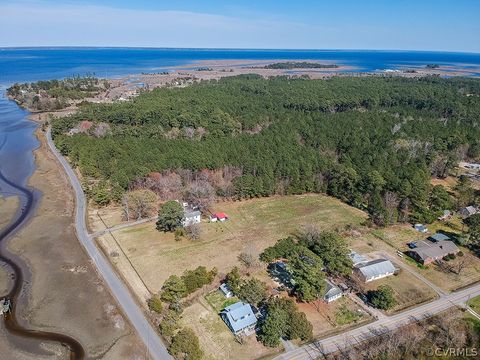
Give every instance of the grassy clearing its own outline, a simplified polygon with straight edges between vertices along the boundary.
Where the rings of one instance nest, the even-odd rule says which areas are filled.
[[[372,320],[372,317],[365,312],[362,308],[347,297],[342,297],[342,298],[328,304],[322,301],[319,301],[314,304],[312,303],[297,303],[299,310],[305,313],[308,320],[313,324],[313,336],[319,338],[324,336],[358,324],[365,323]]]
[[[233,304],[239,301],[239,299],[235,297],[227,298],[225,297],[221,291],[217,290],[210,293],[205,296],[205,299],[210,306],[218,313],[222,310],[228,306]]]
[[[345,325],[358,322],[364,315],[364,313],[363,313],[349,309],[345,304],[342,304],[335,314],[335,320],[338,325]]]
[[[323,229],[341,228],[349,224],[357,226],[366,218],[366,214],[333,198],[318,194],[264,198],[238,202],[227,202],[215,204],[214,211],[225,211],[230,217],[230,221],[223,223],[209,223],[205,222],[201,224],[202,234],[198,241],[185,240],[175,241],[173,234],[157,232],[153,222],[148,223],[115,232],[115,235],[123,249],[150,290],[158,291],[166,278],[171,274],[180,274],[187,269],[192,269],[202,264],[208,268],[215,267],[222,273],[228,272],[234,265],[238,265],[237,256],[248,248],[260,253],[265,248],[272,245],[279,239],[295,232],[304,224],[315,224]]]
[[[478,312],[479,310],[480,312],[480,296],[475,296],[477,297],[472,298],[468,301],[468,305],[474,310]]]
[[[398,274],[382,279],[376,280],[364,285],[364,291],[375,290],[382,285],[388,285],[393,289],[395,298],[397,301],[397,305],[392,309],[386,312],[391,314],[407,308],[433,299],[436,297],[436,293],[428,286],[418,279],[414,277],[405,270],[401,270]]]

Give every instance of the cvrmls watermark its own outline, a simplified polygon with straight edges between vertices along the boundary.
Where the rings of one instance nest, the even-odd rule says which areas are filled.
[[[479,349],[472,347],[458,348],[451,347],[447,348],[430,348],[426,350],[426,356],[435,356],[440,357],[444,356],[457,357],[475,357],[480,355]]]

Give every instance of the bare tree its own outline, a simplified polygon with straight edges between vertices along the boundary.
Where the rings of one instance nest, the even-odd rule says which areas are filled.
[[[384,204],[387,214],[386,220],[388,224],[392,224],[396,222],[397,218],[397,211],[399,203],[398,197],[395,193],[390,191],[386,191],[384,195]]]
[[[456,265],[454,266],[455,272],[458,275],[460,275],[463,271],[469,264],[469,262],[467,258],[463,257],[458,260]]]
[[[151,190],[144,189],[128,192],[123,196],[122,201],[123,208],[124,212],[124,216],[127,221],[133,219],[140,219],[152,216],[154,215],[157,209],[157,196]]]
[[[215,200],[216,198],[215,190],[209,182],[205,180],[194,181],[194,182],[190,184],[186,192],[186,197],[187,201],[203,210],[208,209]]]
[[[201,232],[201,228],[200,224],[196,223],[194,224],[192,224],[186,227],[185,226],[186,236],[192,240],[197,240],[200,238]]]
[[[247,269],[255,267],[258,265],[258,252],[254,244],[253,243],[249,243],[245,248],[243,252],[239,254],[238,259],[243,265]]]

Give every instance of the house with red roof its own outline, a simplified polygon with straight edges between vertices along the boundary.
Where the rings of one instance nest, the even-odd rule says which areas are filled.
[[[211,222],[215,222],[219,221],[223,222],[229,219],[229,218],[227,214],[222,212],[217,212],[219,213],[215,213],[210,216],[210,220]]]

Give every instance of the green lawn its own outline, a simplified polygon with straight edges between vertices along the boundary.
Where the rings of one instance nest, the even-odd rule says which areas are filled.
[[[480,312],[480,296],[476,296],[478,297],[471,298],[468,302],[468,305],[474,310],[477,312]]]
[[[228,306],[233,304],[239,301],[240,300],[236,297],[226,298],[221,291],[217,290],[210,293],[205,296],[205,299],[212,307],[216,312],[219,312]]]

